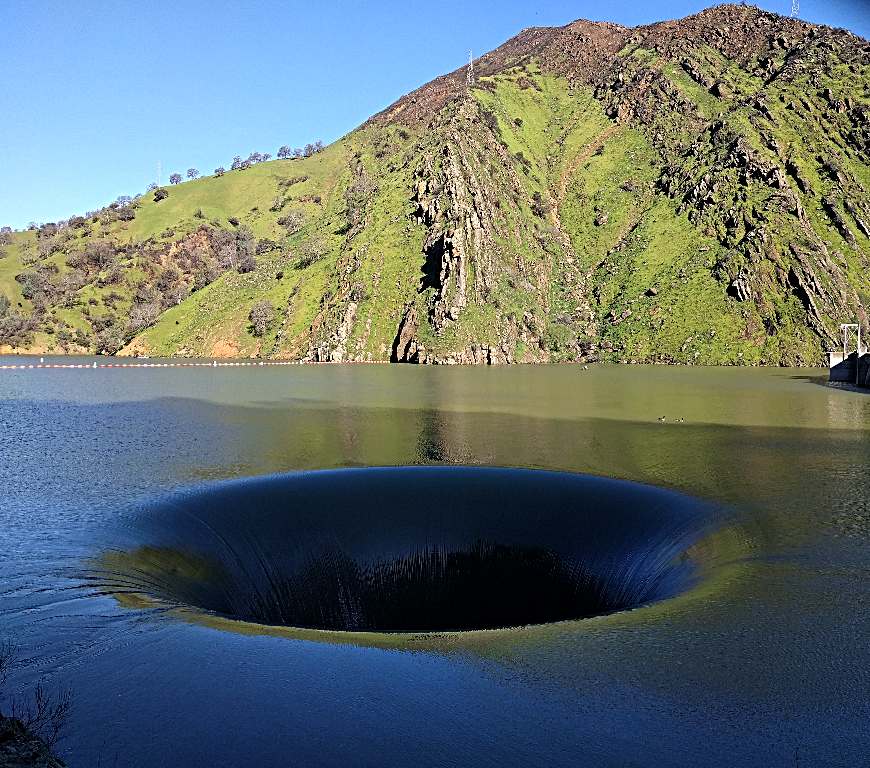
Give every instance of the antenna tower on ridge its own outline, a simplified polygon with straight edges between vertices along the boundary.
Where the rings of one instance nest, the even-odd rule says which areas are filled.
[[[791,12],[790,16],[793,18],[797,18],[799,15],[799,0],[792,0],[791,8]]]
[[[467,72],[466,81],[466,85],[469,90],[471,89],[474,83],[474,68],[473,51],[469,51],[469,62]]]
[[[159,159],[157,162],[157,177],[156,181],[158,186],[161,186],[162,172],[162,164]]]

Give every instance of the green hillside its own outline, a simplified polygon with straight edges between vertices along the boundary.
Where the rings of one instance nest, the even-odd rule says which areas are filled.
[[[478,363],[608,360],[720,364],[817,364],[836,342],[838,324],[859,318],[866,330],[870,288],[870,43],[845,32],[775,16],[747,6],[721,6],[683,20],[633,29],[581,21],[560,29],[529,29],[476,63],[471,89],[464,69],[422,87],[335,144],[304,159],[270,161],[169,187],[95,214],[4,236],[0,261],[0,341],[7,349],[196,356],[261,356],[317,361],[378,360]]]

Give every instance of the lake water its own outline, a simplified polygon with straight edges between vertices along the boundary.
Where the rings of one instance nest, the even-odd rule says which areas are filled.
[[[73,766],[210,766],[261,765],[852,766],[868,764],[870,736],[870,396],[825,387],[826,371],[596,366],[478,368],[391,366],[302,366],[282,368],[0,371],[0,635],[19,646],[19,661],[0,705],[42,681],[48,690],[72,689],[75,703],[59,752]],[[353,556],[353,600],[317,616],[287,597],[301,589],[295,574],[277,584],[267,569],[251,580],[249,563],[285,563],[290,543],[334,534],[336,546]],[[437,581],[445,574],[486,573],[478,613],[516,623],[526,575],[542,599],[525,628],[451,632],[476,613],[460,600],[469,582]],[[559,547],[583,554],[584,575],[618,574],[598,596],[634,596],[627,602],[575,603],[577,579],[539,564]],[[432,464],[466,469],[303,474],[270,480],[228,481],[305,470]],[[443,610],[435,633],[414,633],[435,581]],[[370,607],[398,589],[408,607],[398,619]],[[548,470],[560,473],[475,472],[479,466]],[[385,573],[416,573],[414,591]],[[410,551],[429,559],[386,567]],[[499,604],[495,583],[517,598]]]

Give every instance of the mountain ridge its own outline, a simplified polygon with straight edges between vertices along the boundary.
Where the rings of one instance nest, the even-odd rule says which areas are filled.
[[[11,236],[0,264],[0,289],[11,301],[0,317],[0,340],[12,348],[210,356],[288,357],[308,361],[385,360],[425,363],[491,363],[601,360],[725,364],[819,364],[836,341],[838,324],[858,319],[869,333],[870,109],[869,44],[852,33],[781,17],[750,6],[721,5],[682,19],[631,28],[581,20],[556,28],[529,28],[474,62],[474,82],[467,88],[467,66],[437,78],[397,100],[326,150],[304,160],[279,160],[172,187],[159,203],[147,196],[128,209],[105,209],[86,221]]]

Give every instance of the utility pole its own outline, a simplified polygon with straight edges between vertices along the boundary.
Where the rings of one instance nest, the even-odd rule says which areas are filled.
[[[790,13],[791,18],[797,18],[799,15],[799,0],[792,0],[791,9],[791,15]]]
[[[466,77],[466,85],[468,90],[472,89],[474,82],[474,68],[473,51],[469,51],[469,62]]]

